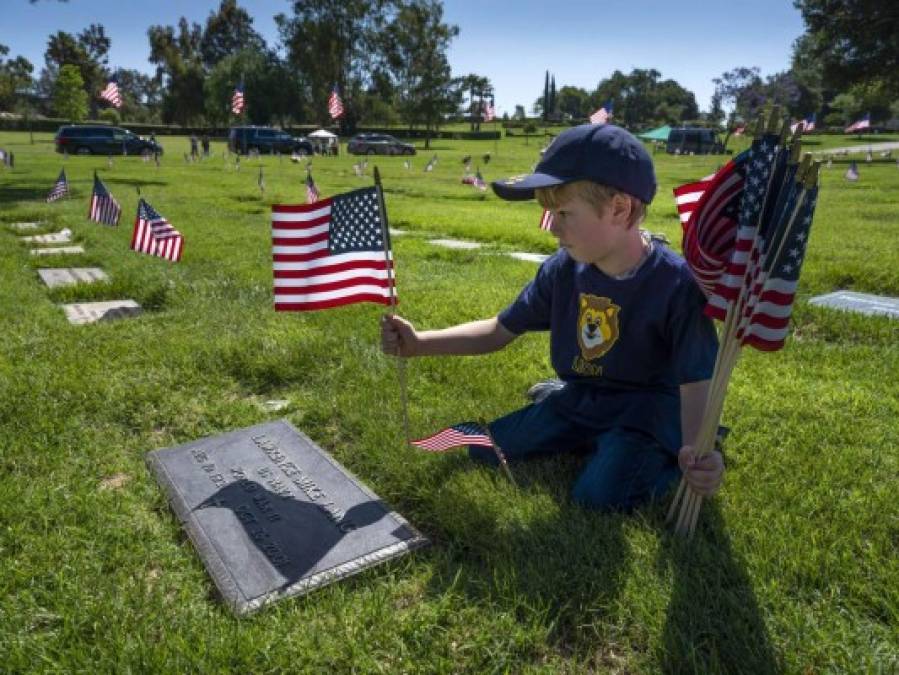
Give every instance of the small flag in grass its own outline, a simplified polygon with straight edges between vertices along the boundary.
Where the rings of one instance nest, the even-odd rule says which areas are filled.
[[[474,445],[488,447],[493,447],[493,443],[489,435],[481,424],[474,422],[464,422],[449,427],[427,437],[411,441],[411,444],[429,452],[443,452],[456,447],[467,445]]]
[[[162,216],[151,207],[142,197],[139,202],[137,214],[135,221],[131,245],[131,250],[159,257],[175,262],[181,259],[183,247],[183,236]]]
[[[306,187],[306,193],[307,203],[313,203],[319,201],[320,194],[315,184],[310,171],[307,171],[307,176],[305,185]]]
[[[110,225],[118,225],[121,213],[121,207],[112,196],[95,172],[94,177],[94,184],[92,193],[88,218],[98,223]]]
[[[57,180],[46,199],[47,202],[53,202],[68,194],[69,192],[69,188],[66,175],[63,168]]]

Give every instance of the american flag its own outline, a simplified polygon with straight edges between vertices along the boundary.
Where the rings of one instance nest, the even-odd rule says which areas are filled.
[[[493,447],[493,442],[482,425],[474,422],[466,422],[456,424],[428,437],[411,441],[412,445],[431,452],[441,452],[464,445],[472,445]]]
[[[139,201],[130,248],[135,251],[163,258],[175,262],[181,259],[183,248],[183,236],[162,216],[151,207],[142,197]]]
[[[63,168],[57,180],[46,199],[47,202],[53,202],[68,194],[69,188],[65,172]]]
[[[117,83],[117,76],[113,75],[110,79],[104,90],[100,93],[99,97],[104,100],[105,100],[118,109],[122,104],[122,100]]]
[[[338,119],[345,113],[344,106],[338,92],[338,88],[335,86],[332,90],[328,100],[328,112],[332,119]]]
[[[244,86],[242,82],[236,86],[231,99],[231,112],[236,115],[240,115],[244,108]]]
[[[845,133],[849,133],[866,129],[870,127],[870,114],[866,114],[864,117],[858,120],[849,126],[844,130]]]
[[[487,103],[484,109],[484,121],[487,122],[493,121],[495,118],[495,112],[494,101],[492,100],[488,103]]]
[[[94,184],[92,193],[88,218],[98,223],[110,225],[118,225],[121,214],[121,207],[108,191],[95,172],[94,177]]]
[[[772,173],[779,173],[783,168],[775,165],[779,157],[786,159],[786,152],[777,153],[778,135],[768,133],[753,142],[746,157],[745,178],[735,238],[729,257],[709,297],[705,312],[710,317],[720,320],[726,319],[729,306],[738,298],[745,281],[753,279],[760,252],[756,247],[756,239],[759,232],[759,221],[768,223],[774,220],[763,216],[776,206],[766,202],[769,186],[772,182]]]
[[[425,172],[429,172],[433,171],[434,166],[436,166],[438,159],[436,153],[427,163],[424,169]]]
[[[856,161],[851,161],[849,166],[845,174],[845,179],[853,182],[859,180],[859,175]]]
[[[589,120],[591,124],[606,124],[612,116],[613,108],[612,102],[610,99],[601,107],[590,116]]]
[[[737,136],[742,135],[744,134],[745,130],[745,125],[738,125],[733,131],[733,135]]]
[[[539,227],[542,230],[546,231],[550,231],[553,221],[553,215],[551,211],[544,209],[540,220]]]
[[[801,268],[805,256],[818,190],[817,185],[806,194],[800,189],[795,189],[786,201],[786,213],[792,213],[798,206],[799,210],[792,227],[779,232],[760,232],[757,247],[762,252],[737,333],[741,345],[749,345],[763,351],[776,351],[784,346]]]
[[[307,171],[307,175],[305,183],[306,191],[306,197],[307,203],[311,204],[319,201],[320,194],[315,184],[310,171]]]
[[[674,189],[675,200],[680,218],[683,232],[682,247],[685,258],[699,285],[707,296],[711,294],[728,261],[734,244],[737,221],[743,191],[748,153],[743,152],[715,173],[696,182],[685,184]]]
[[[391,272],[393,266],[387,224],[381,222],[379,192],[376,186],[349,192],[306,205],[273,205],[272,221],[273,237],[274,299],[275,311],[306,311],[330,308],[360,302],[390,304],[394,285]]]
[[[482,191],[486,191],[487,187],[486,183],[482,175],[479,170],[477,170],[473,180],[472,185],[476,188]]]

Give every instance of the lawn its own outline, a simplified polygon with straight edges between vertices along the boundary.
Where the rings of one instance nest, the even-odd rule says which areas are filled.
[[[378,351],[378,305],[360,305],[323,312],[283,315],[272,310],[270,203],[303,201],[304,165],[272,157],[242,161],[239,172],[215,142],[211,160],[186,164],[187,138],[167,137],[161,168],[134,158],[63,157],[54,153],[49,134],[0,133],[0,146],[16,154],[16,169],[0,169],[0,670],[7,672],[603,672],[792,673],[895,672],[899,667],[899,386],[899,321],[810,307],[808,297],[840,289],[899,296],[895,241],[899,233],[899,171],[894,161],[861,165],[858,183],[845,182],[841,163],[823,172],[820,197],[787,347],[770,355],[748,350],[734,374],[726,408],[729,468],[723,490],[704,508],[696,538],[688,544],[673,537],[664,524],[664,502],[627,515],[588,512],[571,503],[568,491],[582,459],[562,455],[514,466],[518,489],[493,470],[473,465],[461,454],[427,455],[404,446],[396,364]],[[247,426],[284,416],[334,456],[433,541],[431,546],[301,598],[286,600],[245,618],[235,619],[215,597],[212,582],[144,463],[144,453]],[[374,164],[382,173],[390,224],[407,232],[394,238],[401,313],[420,327],[437,327],[494,314],[512,300],[537,267],[501,254],[512,251],[553,252],[553,238],[537,229],[541,209],[533,203],[507,203],[460,183],[463,156],[471,154],[487,180],[530,171],[540,146],[532,138],[496,141],[436,141],[406,169],[401,158],[372,158],[365,178],[353,175],[354,157],[312,158],[312,174],[324,196],[370,184]],[[523,405],[526,387],[550,373],[546,335],[527,335],[502,353],[481,357],[411,361],[407,367],[412,434],[425,435],[451,422],[501,414]],[[714,171],[721,158],[668,156],[655,154],[660,187],[645,226],[680,242],[671,188]],[[138,191],[185,236],[184,259],[177,265],[128,250]],[[82,257],[32,259],[8,223],[42,220],[46,232],[68,227],[87,251]],[[70,327],[58,305],[65,301],[135,298],[146,310],[140,318]],[[38,266],[101,266],[111,277],[107,284],[48,290],[38,279]],[[122,226],[110,229],[84,219],[95,169],[124,208]],[[73,196],[49,206],[43,200],[64,165]],[[483,242],[480,251],[446,250],[426,242],[440,235]],[[265,412],[270,398],[290,401],[282,413]],[[422,169],[434,152],[440,160],[431,174]],[[263,167],[265,196],[256,185]]]

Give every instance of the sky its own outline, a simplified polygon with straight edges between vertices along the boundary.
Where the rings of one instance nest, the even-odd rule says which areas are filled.
[[[694,0],[655,2],[648,0],[521,0],[515,1],[444,0],[445,21],[461,28],[448,53],[453,75],[476,73],[489,78],[495,88],[497,113],[512,112],[519,103],[530,112],[535,100],[543,94],[544,74],[549,69],[559,89],[566,84],[592,90],[616,69],[627,73],[636,68],[656,68],[664,79],[673,79],[694,93],[701,109],[708,109],[714,88],[712,79],[737,66],[759,66],[764,77],[789,68],[792,42],[805,31],[801,17],[791,0],[736,0],[716,5]],[[3,26],[19,26],[19,31],[2,30],[0,41],[11,49],[8,57],[24,56],[35,65],[35,76],[43,65],[48,36],[60,30],[76,34],[93,22],[103,24],[110,39],[109,67],[131,68],[152,74],[146,30],[152,24],[175,25],[181,16],[203,24],[220,0],[159,0],[136,2],[129,0],[39,0],[33,4],[25,0],[0,0]],[[274,14],[291,12],[292,3],[287,0],[238,0],[254,19],[254,26],[270,46],[279,43]]]

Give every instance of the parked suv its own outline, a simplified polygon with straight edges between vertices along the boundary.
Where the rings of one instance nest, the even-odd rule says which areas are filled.
[[[302,137],[294,137],[283,131],[268,127],[254,126],[231,127],[229,132],[228,141],[229,150],[236,153],[247,153],[251,151],[268,154],[277,152],[285,154],[294,152],[312,155],[313,151],[312,144],[306,139]]]
[[[152,140],[140,137],[126,129],[105,125],[72,125],[59,127],[54,140],[56,151],[60,153],[67,152],[73,154],[99,154],[103,155],[114,154],[122,154],[137,155],[145,153],[163,153],[162,146]]]
[[[372,155],[376,154],[387,155],[415,155],[416,151],[413,145],[402,142],[387,134],[363,133],[355,136],[348,142],[347,151],[352,154],[361,154]]]
[[[671,128],[667,142],[666,151],[671,154],[720,154],[724,153],[724,147],[714,129],[700,128]]]

